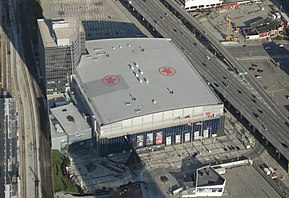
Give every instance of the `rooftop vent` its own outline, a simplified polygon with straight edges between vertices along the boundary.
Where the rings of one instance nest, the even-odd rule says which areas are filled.
[[[133,73],[137,78],[139,76],[138,73],[137,74],[134,70]]]
[[[152,103],[155,104],[157,103],[157,101],[153,99],[152,98]]]
[[[93,61],[97,61],[99,59],[97,58],[93,58]]]
[[[140,110],[142,109],[139,108],[135,109],[136,114],[137,113],[140,113],[142,111]]]
[[[120,50],[122,47],[120,44],[119,46]]]
[[[139,67],[139,65],[135,62],[132,63],[137,67]]]
[[[109,57],[111,55],[107,54],[106,53],[106,57]]]
[[[114,50],[115,48],[113,45],[112,49]]]
[[[131,45],[129,44],[127,44],[127,47],[131,47]]]
[[[137,79],[141,84],[143,82],[141,78],[137,77]]]
[[[135,67],[130,64],[127,65],[131,68],[129,69],[132,69],[133,71],[134,68]]]
[[[140,69],[138,69],[138,72],[141,74],[143,74],[143,71]]]
[[[148,85],[149,81],[146,77],[143,77],[144,80]]]
[[[62,109],[63,112],[66,112],[68,110],[66,109]]]
[[[128,106],[132,104],[129,102],[124,102],[125,106]]]
[[[68,115],[67,118],[68,121],[73,122],[74,122],[74,117],[70,115]]]

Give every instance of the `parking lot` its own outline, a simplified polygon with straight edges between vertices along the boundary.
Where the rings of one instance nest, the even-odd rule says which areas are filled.
[[[289,100],[287,99],[289,94],[289,58],[288,54],[289,50],[289,46],[285,43],[283,48],[278,47],[278,44],[272,43],[268,43],[263,45],[249,45],[245,47],[239,46],[240,47],[235,46],[227,47],[227,48],[231,53],[242,65],[248,74],[252,76],[265,91],[275,102],[286,116],[289,117]],[[264,49],[269,46],[271,48]],[[279,61],[279,65],[277,64]]]
[[[149,37],[151,36],[148,30],[146,30],[140,22],[139,22],[117,1],[93,0],[42,0],[41,3],[43,10],[43,14],[45,18],[67,18],[74,17],[79,19],[82,23],[84,27],[86,34],[86,40],[113,38],[138,37],[148,36]]]

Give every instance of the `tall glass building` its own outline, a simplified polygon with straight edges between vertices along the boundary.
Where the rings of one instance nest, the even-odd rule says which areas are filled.
[[[69,85],[70,79],[76,66],[80,63],[81,55],[85,53],[85,34],[82,25],[78,20],[74,18],[69,19],[38,19],[38,31],[39,55],[40,73],[43,78],[47,96],[48,95],[53,94],[63,93]]]

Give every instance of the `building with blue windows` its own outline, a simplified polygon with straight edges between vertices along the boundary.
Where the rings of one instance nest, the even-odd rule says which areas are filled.
[[[137,148],[172,145],[179,144],[222,134],[224,126],[223,104],[203,79],[178,47],[173,44],[170,39],[156,38],[123,38],[119,39],[109,39],[90,41],[85,42],[88,54],[82,56],[81,60],[75,71],[72,82],[72,97],[81,112],[88,116],[97,140],[97,149],[101,156],[122,152],[129,151],[131,147],[131,142],[136,142]]]

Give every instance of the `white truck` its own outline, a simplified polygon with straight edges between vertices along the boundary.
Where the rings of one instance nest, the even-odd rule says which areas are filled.
[[[270,175],[271,173],[271,172],[267,166],[266,164],[260,164],[260,168],[267,174],[265,175]]]

